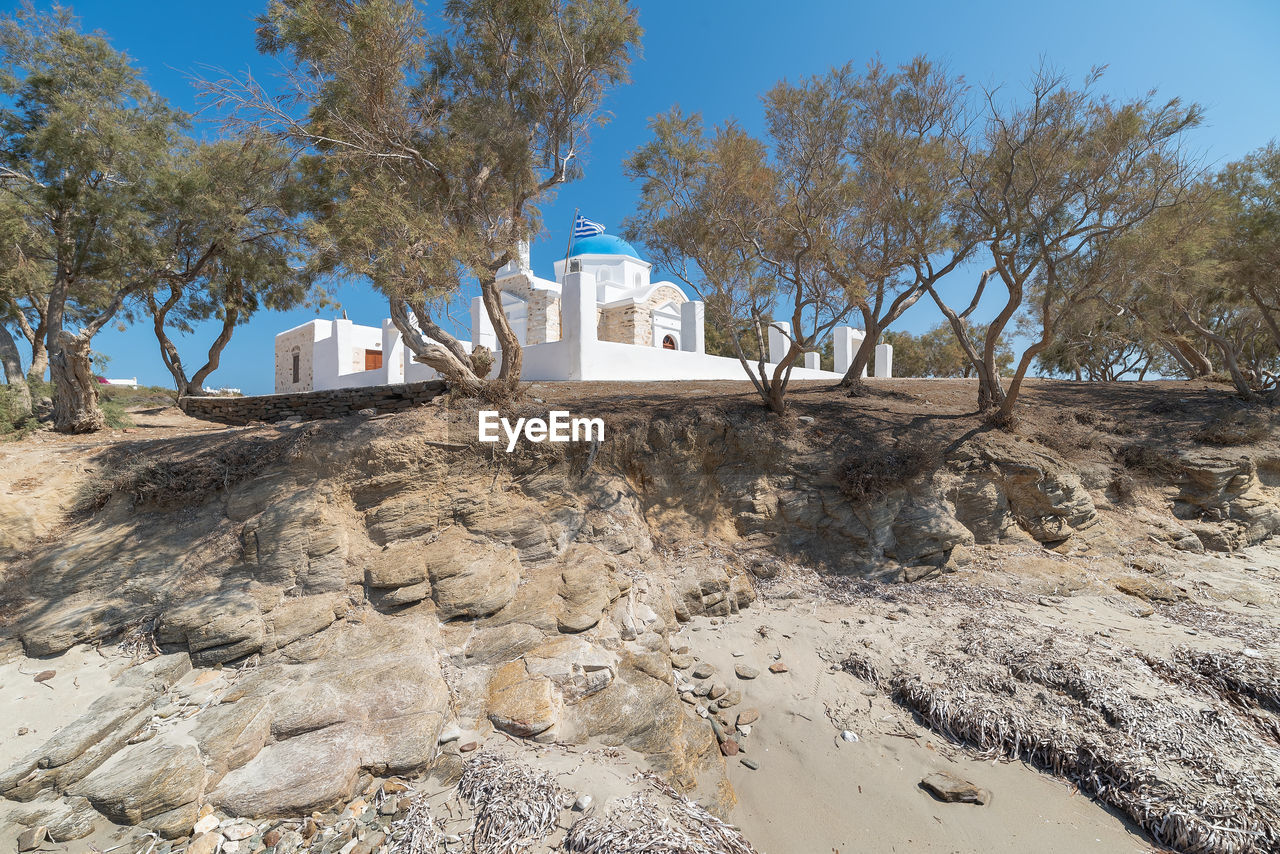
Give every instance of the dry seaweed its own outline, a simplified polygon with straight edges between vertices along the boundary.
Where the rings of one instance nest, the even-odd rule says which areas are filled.
[[[390,854],[434,854],[444,840],[439,821],[433,819],[427,795],[422,793],[412,797],[409,809],[405,815],[393,822],[389,830],[390,844],[389,848]]]
[[[557,784],[551,774],[484,750],[467,761],[458,784],[458,792],[474,810],[474,823],[470,832],[471,850],[477,854],[518,854],[529,851],[556,829],[560,813],[572,803],[572,797]]]
[[[842,662],[844,671],[889,689],[895,701],[913,711],[930,728],[991,758],[1020,759],[1070,780],[1087,794],[1124,812],[1159,843],[1190,854],[1243,854],[1280,850],[1280,747],[1275,710],[1280,693],[1277,664],[1263,659],[1177,649],[1169,660],[1152,661],[1132,650],[1118,649],[1061,626],[1052,628],[1004,610],[975,609],[956,622],[954,631],[908,666],[883,675],[865,654],[851,654]]]
[[[755,854],[755,850],[736,829],[712,815],[704,808],[652,775],[643,775],[663,798],[657,800],[646,792],[639,792],[617,800],[602,819],[594,814],[585,815],[573,824],[565,838],[564,846],[567,851],[589,854],[730,854]]]

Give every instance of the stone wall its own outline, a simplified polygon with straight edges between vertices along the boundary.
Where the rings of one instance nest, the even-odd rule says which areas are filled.
[[[445,392],[445,382],[438,380],[424,382],[311,392],[240,397],[209,397],[185,396],[179,399],[179,407],[191,417],[240,427],[253,422],[279,422],[287,419],[314,420],[349,415],[364,409],[374,409],[378,413],[402,410],[426,403]]]
[[[311,391],[313,382],[313,356],[316,332],[312,322],[275,336],[275,390],[277,394]],[[292,356],[295,352],[299,354],[300,368],[298,383],[294,383],[292,377]]]

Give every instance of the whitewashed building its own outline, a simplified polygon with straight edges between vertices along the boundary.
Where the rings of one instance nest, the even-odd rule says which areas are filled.
[[[743,369],[737,359],[705,354],[704,303],[690,300],[678,283],[651,281],[651,267],[628,243],[612,235],[600,234],[575,240],[568,258],[554,262],[555,281],[534,276],[527,247],[497,275],[505,313],[523,348],[522,380],[533,381],[611,380],[616,381],[701,380],[743,380]],[[361,326],[344,319],[314,320],[275,336],[275,391],[279,393],[414,382],[437,378],[435,370],[413,361],[390,318],[377,327]],[[850,364],[864,333],[845,326],[835,329],[835,371],[819,370],[818,353],[808,353],[792,373],[794,379],[839,379]],[[497,351],[497,339],[479,296],[470,303],[471,340],[461,342],[468,349],[480,344]],[[769,330],[768,351],[774,364],[789,350],[789,324],[778,322]],[[892,347],[880,344],[875,357],[876,376],[891,376]]]

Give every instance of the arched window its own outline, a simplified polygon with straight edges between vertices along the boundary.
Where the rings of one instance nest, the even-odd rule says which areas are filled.
[[[662,348],[668,350],[677,350],[677,345],[673,335],[665,335],[662,340]]]

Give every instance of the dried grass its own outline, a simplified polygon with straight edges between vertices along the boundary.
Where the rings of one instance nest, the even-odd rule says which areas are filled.
[[[166,443],[136,443],[115,448],[104,461],[99,475],[85,484],[73,505],[73,515],[89,515],[104,507],[114,495],[125,495],[138,505],[170,508],[197,506],[223,491],[261,473],[266,468],[298,450],[310,435],[310,431],[281,434],[272,430],[252,435],[233,434],[215,439],[197,437]]]
[[[1235,446],[1253,444],[1261,441],[1272,435],[1274,431],[1272,420],[1267,414],[1259,412],[1237,411],[1218,416],[1206,424],[1193,434],[1192,438],[1198,443],[1220,446]]]
[[[850,500],[856,503],[876,498],[892,489],[905,486],[910,481],[939,467],[941,463],[941,452],[937,446],[912,437],[901,437],[890,448],[874,442],[858,443],[834,474],[837,485]]]

